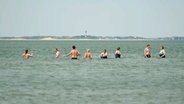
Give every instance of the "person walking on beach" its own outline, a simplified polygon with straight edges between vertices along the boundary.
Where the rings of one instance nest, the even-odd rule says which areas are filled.
[[[60,58],[60,54],[61,54],[58,48],[55,48],[55,58],[58,59]]]
[[[159,55],[161,58],[165,58],[166,56],[166,54],[164,46],[161,46],[160,50]]]
[[[71,59],[77,59],[78,57],[79,55],[80,57],[80,53],[76,48],[76,46],[72,46],[72,50],[65,56],[71,56]]]
[[[27,60],[28,59],[33,56],[30,52],[26,49],[22,55],[23,58]]]
[[[120,47],[118,47],[115,52],[115,58],[121,58],[121,54]]]
[[[144,57],[147,58],[151,58],[151,49],[150,44],[147,44],[147,45],[144,50]]]
[[[84,55],[84,58],[87,60],[91,60],[92,59],[92,55],[89,49],[87,49]]]
[[[100,53],[100,57],[103,59],[107,59],[108,57],[108,53],[106,49],[105,49]]]

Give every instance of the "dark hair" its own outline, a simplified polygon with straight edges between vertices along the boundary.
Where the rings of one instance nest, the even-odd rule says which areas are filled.
[[[107,52],[106,48],[105,50],[104,48],[104,52]]]
[[[72,48],[75,49],[76,49],[75,45],[73,45]]]
[[[120,47],[118,47],[117,50],[120,50]]]
[[[164,46],[160,47],[163,49],[164,49]]]
[[[150,46],[150,44],[147,44],[147,46]]]
[[[25,54],[29,53],[28,52],[27,48],[25,51]]]

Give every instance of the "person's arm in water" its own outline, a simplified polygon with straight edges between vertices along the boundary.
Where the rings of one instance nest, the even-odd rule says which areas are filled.
[[[60,53],[61,52],[57,51],[55,57],[58,58],[60,57]]]
[[[65,55],[66,57],[71,55],[72,54],[72,50],[67,54]]]
[[[33,57],[32,53],[29,53],[28,55],[29,57]]]
[[[22,56],[23,58],[25,55],[25,53],[23,53]]]
[[[108,52],[107,51],[105,55],[108,56]]]
[[[76,49],[77,53],[77,56],[80,56],[80,52],[77,50]]]
[[[146,47],[144,50],[144,56],[146,59],[147,55],[147,51],[148,51]]]
[[[85,52],[84,57],[85,58],[87,58],[87,52]]]

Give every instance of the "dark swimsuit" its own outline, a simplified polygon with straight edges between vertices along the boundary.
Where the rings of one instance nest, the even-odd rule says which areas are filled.
[[[115,54],[115,58],[120,58],[122,56],[119,54]]]
[[[107,56],[101,56],[102,59],[107,59]]]
[[[161,59],[162,58],[165,58],[166,56],[162,54],[160,54]]]
[[[72,58],[70,59],[76,60],[78,58]]]
[[[151,58],[151,55],[146,55],[146,58]]]

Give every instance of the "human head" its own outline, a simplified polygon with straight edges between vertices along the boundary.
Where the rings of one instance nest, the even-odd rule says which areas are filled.
[[[107,52],[106,48],[105,50],[104,48],[104,52]]]
[[[76,49],[76,46],[74,45],[73,44],[72,49]]]
[[[120,50],[120,47],[118,47],[117,50]]]
[[[164,46],[161,46],[161,49],[164,49]]]
[[[85,50],[88,52],[90,52],[90,49]]]
[[[29,53],[28,52],[27,48],[25,51],[25,54]]]
[[[54,48],[56,49],[57,52],[58,50],[58,48]]]
[[[150,47],[150,44],[147,44],[147,47]]]

